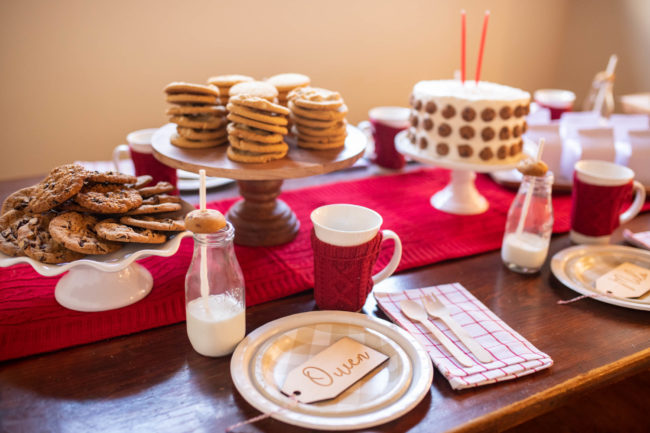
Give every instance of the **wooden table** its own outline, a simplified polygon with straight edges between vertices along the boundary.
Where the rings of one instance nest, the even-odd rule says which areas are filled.
[[[384,432],[489,431],[509,428],[557,408],[593,389],[614,389],[605,387],[630,375],[645,381],[650,363],[650,313],[626,309],[587,299],[566,305],[557,305],[558,300],[578,295],[554,279],[547,264],[539,275],[524,276],[510,272],[502,265],[499,252],[495,251],[463,259],[452,260],[400,273],[381,283],[383,289],[398,290],[459,281],[490,309],[556,362],[552,368],[515,380],[470,390],[454,391],[437,370],[429,393],[415,409],[399,419],[371,430]],[[0,363],[0,431],[170,431],[222,431],[227,426],[258,414],[234,389],[229,373],[229,357],[214,359],[198,355],[190,346],[184,324],[178,324],[57,352]],[[312,293],[307,292],[247,309],[247,332],[279,317],[315,309]],[[611,397],[608,406],[650,408],[650,386],[637,388],[636,394]],[[285,189],[369,175],[362,169],[286,182]],[[270,419],[238,429],[243,432],[301,432],[305,430]],[[627,425],[641,432],[650,425],[644,411],[637,420],[622,420],[623,424],[598,424],[606,431]],[[24,179],[13,182],[0,182],[0,196],[30,183],[35,179]],[[627,227],[637,231],[650,229],[650,213],[634,219]],[[553,238],[549,256],[570,245],[567,235]],[[237,193],[232,185],[209,193],[209,199],[223,198]],[[363,309],[366,314],[384,318],[371,296]],[[593,426],[590,419],[571,419],[571,426]],[[592,410],[590,416],[603,418],[601,411]],[[613,238],[620,243],[620,228]],[[535,430],[528,422],[523,431]]]

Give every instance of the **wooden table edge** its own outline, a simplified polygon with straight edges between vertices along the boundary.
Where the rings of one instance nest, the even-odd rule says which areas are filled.
[[[499,431],[513,427],[543,414],[563,405],[568,399],[590,390],[619,381],[650,368],[650,347],[612,363],[592,370],[582,375],[577,376],[543,391],[532,395],[526,399],[513,403],[493,412],[484,415],[449,430],[448,433],[463,433],[485,431]]]

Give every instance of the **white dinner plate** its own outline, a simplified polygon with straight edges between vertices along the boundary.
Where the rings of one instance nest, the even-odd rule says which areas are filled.
[[[592,296],[595,300],[627,308],[650,311],[650,292],[635,299],[607,296],[595,290],[595,282],[601,276],[622,264],[628,262],[650,270],[650,252],[631,247],[616,245],[604,245],[600,246],[588,245],[578,245],[560,251],[554,255],[551,261],[551,270],[558,280],[568,287],[583,295]]]
[[[231,375],[236,388],[247,402],[263,413],[273,413],[272,417],[292,425],[323,430],[344,430],[366,428],[388,422],[401,416],[416,406],[428,392],[433,378],[433,368],[431,361],[423,347],[405,331],[392,323],[357,313],[334,311],[315,311],[288,316],[268,323],[250,333],[237,347],[231,359]],[[260,387],[276,388],[286,370],[286,365],[294,362],[284,360],[281,351],[289,351],[298,346],[304,349],[318,349],[313,344],[314,338],[310,337],[309,343],[295,345],[296,339],[301,332],[307,332],[310,336],[317,332],[324,341],[333,341],[337,338],[345,336],[366,341],[370,347],[376,345],[383,348],[397,365],[406,362],[400,353],[400,349],[405,353],[412,370],[406,389],[386,398],[378,405],[373,404],[366,396],[354,396],[362,388],[374,395],[376,388],[387,390],[387,385],[381,381],[389,380],[399,388],[404,379],[397,371],[381,373],[381,369],[390,369],[390,362],[383,364],[359,385],[355,385],[332,402],[323,402],[308,409],[273,391],[261,392]],[[355,397],[365,406],[361,412],[350,409],[348,405]],[[270,372],[255,370],[281,366],[281,370]],[[341,411],[336,410],[337,403],[346,402]],[[358,334],[368,334],[360,338]]]
[[[178,177],[177,186],[180,191],[190,191],[199,190],[200,186],[200,179],[199,174],[179,169],[177,171]],[[216,177],[206,177],[206,188],[209,189],[229,184],[235,181],[232,179]]]

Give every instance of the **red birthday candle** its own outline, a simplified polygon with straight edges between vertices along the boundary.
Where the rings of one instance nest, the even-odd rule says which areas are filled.
[[[481,68],[485,42],[487,29],[488,21],[490,14],[489,10],[486,10],[485,13],[482,32],[479,51],[479,54],[475,79],[477,86],[480,79]]]
[[[466,74],[466,14],[465,10],[461,10],[461,81],[464,86]]]

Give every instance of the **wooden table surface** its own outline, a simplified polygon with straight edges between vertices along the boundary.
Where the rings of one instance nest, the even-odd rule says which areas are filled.
[[[507,429],[558,407],[585,393],[650,369],[650,312],[622,308],[589,299],[558,306],[557,301],[578,295],[553,278],[548,264],[552,254],[570,245],[567,235],[553,237],[547,262],[539,275],[525,276],[510,272],[502,264],[499,251],[444,262],[400,273],[381,283],[382,290],[400,290],[458,281],[495,313],[537,347],[551,356],[555,363],[551,368],[519,379],[469,390],[454,391],[437,370],[429,393],[415,409],[399,419],[369,430],[382,432],[493,431]],[[235,390],[229,374],[230,357],[207,358],[197,354],[191,347],[183,323],[46,354],[0,363],[0,431],[149,431],[164,432],[187,431],[223,431],[225,427],[259,414]],[[247,309],[247,332],[277,318],[315,309],[312,293],[307,292]],[[284,189],[369,175],[368,170],[357,170],[288,181]],[[238,429],[242,432],[302,432],[306,430],[269,419]],[[0,182],[0,199],[8,193],[37,179],[23,179],[10,182]],[[635,219],[626,226],[636,231],[650,229],[650,213]],[[630,400],[650,402],[650,389],[644,387],[640,395],[612,397],[612,402]],[[224,198],[237,193],[232,185],[209,193],[208,199]],[[386,319],[370,296],[363,310],[366,314]],[[649,426],[646,418],[630,425]],[[612,240],[618,244],[621,240],[619,228]],[[185,197],[196,201],[196,195]]]

